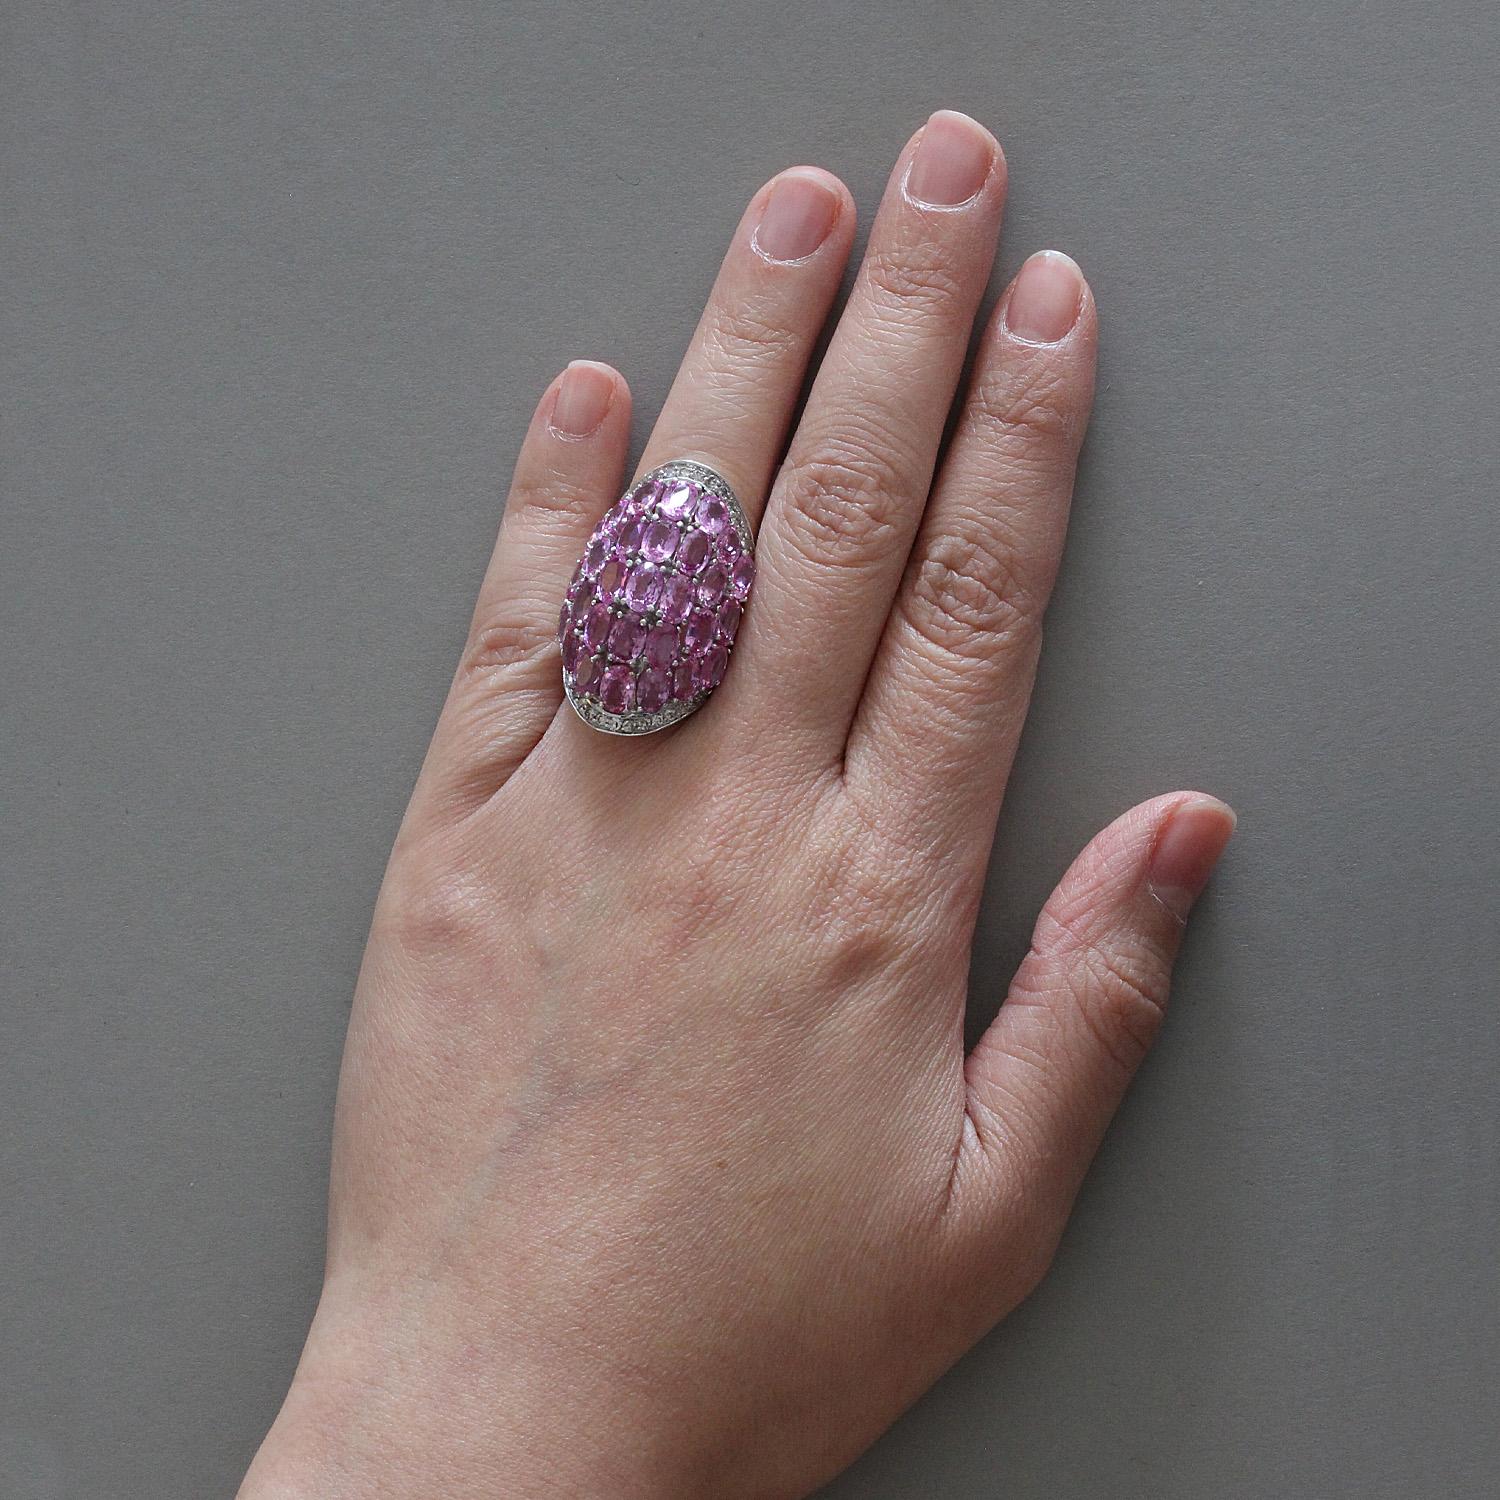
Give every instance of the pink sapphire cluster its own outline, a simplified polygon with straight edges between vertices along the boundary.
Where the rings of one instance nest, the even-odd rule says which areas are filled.
[[[595,529],[571,582],[561,611],[558,634],[567,686],[581,712],[596,704],[609,715],[658,716],[670,707],[694,704],[721,682],[755,575],[755,563],[727,500],[688,478],[650,476],[615,504]],[[681,717],[687,708],[679,708],[663,722]],[[661,726],[641,719],[643,728]]]

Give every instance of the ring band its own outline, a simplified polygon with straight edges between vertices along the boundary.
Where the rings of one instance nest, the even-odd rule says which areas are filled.
[[[592,533],[569,587],[558,622],[565,694],[579,717],[594,730],[617,735],[642,735],[666,728],[698,710],[722,681],[755,575],[754,536],[747,517],[728,482],[710,466],[689,460],[674,460],[651,471],[613,506]]]

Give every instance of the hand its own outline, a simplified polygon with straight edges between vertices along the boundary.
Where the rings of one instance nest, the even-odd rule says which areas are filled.
[[[1095,302],[1072,261],[1051,253],[1029,259],[987,325],[947,453],[938,453],[998,237],[1007,172],[997,143],[966,117],[942,112],[901,153],[863,263],[788,450],[786,432],[852,242],[855,209],[842,183],[812,167],[783,172],[751,201],[641,464],[696,457],[722,471],[759,524],[759,576],[726,682],[697,716],[638,740],[598,735],[562,705],[554,628],[562,592],[593,524],[620,491],[630,415],[625,381],[605,365],[574,363],[544,395],[527,437],[470,636],[387,872],[356,996],[338,1101],[326,1285],[291,1392],[241,1492],[245,1497],[802,1497],[850,1461],[1043,1275],[1089,1160],[1160,1020],[1183,921],[1233,827],[1221,802],[1179,791],[1133,809],[1095,838],[1051,896],[998,1018],[966,1058],[962,1028],[971,933],[1003,788],[1023,721],[1092,392]]]

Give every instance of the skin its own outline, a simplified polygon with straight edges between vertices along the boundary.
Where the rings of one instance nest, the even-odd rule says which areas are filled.
[[[556,607],[591,527],[622,489],[631,406],[624,379],[605,365],[573,364],[544,394],[528,434],[465,650],[387,870],[356,995],[338,1098],[326,1285],[291,1391],[241,1490],[242,1498],[805,1496],[845,1466],[1042,1277],[1100,1137],[1159,1025],[1184,920],[1233,828],[1230,810],[1198,792],[1175,791],[1128,811],[1088,845],[1048,902],[998,1018],[967,1057],[962,1028],[972,931],[999,804],[1027,705],[1092,391],[1097,324],[1093,295],[1065,256],[1032,257],[981,332],[969,390],[956,389],[999,233],[1007,170],[997,143],[973,121],[944,111],[918,132],[897,161],[863,263],[794,433],[790,421],[852,244],[855,208],[837,178],[806,166],[774,178],[750,203],[640,466],[694,456],[722,471],[759,525],[759,576],[726,682],[702,711],[670,732],[629,741],[593,733],[561,702]]]

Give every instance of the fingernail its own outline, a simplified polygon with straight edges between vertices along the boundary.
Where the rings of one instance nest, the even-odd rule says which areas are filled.
[[[1024,263],[1013,285],[1004,316],[1005,325],[1012,334],[1031,342],[1047,344],[1060,342],[1076,325],[1082,306],[1084,282],[1079,266],[1064,253],[1049,250],[1034,254]]]
[[[549,425],[553,432],[563,436],[582,437],[590,435],[601,425],[613,402],[616,385],[613,372],[609,367],[589,361],[575,361],[568,366],[559,385]]]
[[[905,183],[907,195],[925,206],[954,207],[974,197],[984,185],[994,161],[993,139],[977,122],[958,112],[944,110],[931,116],[924,128]]]
[[[796,261],[811,255],[826,239],[838,215],[840,198],[825,182],[814,176],[791,172],[780,176],[773,185],[760,221],[753,234],[753,244],[766,257],[779,261]]]
[[[1148,864],[1148,884],[1151,894],[1180,921],[1184,923],[1210,876],[1237,824],[1233,810],[1217,799],[1201,795],[1184,801],[1172,812],[1158,836]]]

